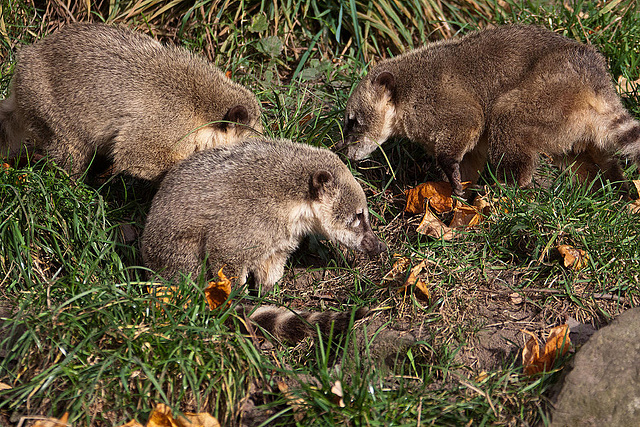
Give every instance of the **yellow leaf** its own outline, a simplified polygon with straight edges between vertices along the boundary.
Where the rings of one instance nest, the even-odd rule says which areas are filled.
[[[231,281],[224,275],[223,271],[224,265],[218,272],[219,281],[211,281],[205,290],[204,290],[206,298],[209,304],[210,309],[214,309],[222,305],[228,298],[231,292]]]
[[[570,268],[577,271],[583,268],[587,265],[589,257],[584,250],[574,248],[569,245],[558,245],[557,249],[563,258],[564,265],[566,268]]]
[[[551,369],[557,357],[566,354],[570,347],[569,328],[567,324],[564,324],[551,329],[545,345],[544,351],[541,355],[539,351],[539,346],[535,335],[530,332],[524,330],[520,331],[531,336],[524,348],[522,354],[524,371],[528,376]]]

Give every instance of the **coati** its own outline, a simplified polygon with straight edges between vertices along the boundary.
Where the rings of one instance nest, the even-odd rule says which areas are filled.
[[[363,159],[392,136],[403,136],[420,144],[432,155],[449,180],[456,194],[462,195],[461,180],[475,182],[488,159],[498,167],[498,176],[523,186],[529,186],[539,154],[544,152],[555,157],[557,162],[566,152],[575,155],[580,161],[598,164],[610,179],[622,180],[622,170],[612,155],[617,151],[635,161],[640,161],[640,124],[623,107],[608,73],[605,59],[596,49],[539,27],[515,25],[477,31],[463,37],[433,43],[379,63],[356,86],[346,105],[343,142],[337,148],[345,150],[348,157],[355,160]]]
[[[242,86],[233,82],[212,64],[181,47],[165,46],[148,36],[123,28],[99,24],[78,23],[69,25],[39,41],[19,50],[9,97],[0,102],[0,155],[15,153],[26,143],[44,151],[76,177],[83,173],[95,155],[105,155],[113,161],[114,172],[124,172],[143,179],[158,181],[171,166],[194,152],[220,145],[234,144],[254,130],[260,132],[262,128],[260,121],[261,107],[254,94]]]
[[[206,259],[206,277],[211,278],[223,265],[226,276],[236,276],[239,284],[244,284],[250,272],[265,293],[270,291],[283,274],[286,260],[306,235],[317,234],[373,256],[385,251],[385,245],[374,235],[369,222],[369,214],[365,194],[345,164],[331,151],[286,140],[251,138],[238,145],[201,151],[184,160],[166,174],[153,200],[141,239],[141,250],[145,266],[170,279],[180,274],[198,276]],[[289,311],[278,320],[273,309],[260,308],[252,317],[283,333],[300,318]],[[317,322],[335,320],[335,316],[310,313],[309,321]],[[279,322],[288,318],[283,327]]]

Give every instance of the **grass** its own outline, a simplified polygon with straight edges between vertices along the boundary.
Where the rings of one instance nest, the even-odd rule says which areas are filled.
[[[534,378],[524,377],[519,356],[523,327],[540,332],[565,321],[565,316],[597,326],[640,301],[636,269],[640,255],[637,217],[628,213],[627,204],[615,189],[595,183],[575,184],[566,174],[544,165],[539,169],[541,185],[528,190],[498,186],[487,173],[484,183],[498,205],[482,226],[455,242],[436,241],[414,232],[420,218],[403,215],[403,190],[438,176],[432,162],[415,144],[396,139],[367,161],[350,167],[368,195],[376,231],[389,244],[389,254],[407,255],[414,265],[426,258],[430,266],[423,275],[432,295],[427,303],[381,282],[395,261],[394,255],[374,262],[312,238],[291,258],[286,276],[268,300],[285,306],[344,311],[370,305],[374,313],[345,337],[304,341],[292,347],[237,333],[243,320],[234,307],[211,312],[204,301],[202,287],[186,279],[178,283],[170,301],[148,290],[136,241],[150,203],[148,189],[125,177],[115,177],[105,184],[74,182],[45,161],[0,171],[0,289],[4,334],[0,334],[0,382],[11,387],[0,391],[0,424],[9,425],[24,417],[69,415],[73,425],[120,425],[133,418],[144,423],[156,403],[163,402],[182,412],[209,412],[226,425],[417,425],[547,424],[549,399],[562,367]],[[17,49],[73,19],[122,23],[203,54],[256,93],[264,106],[266,135],[330,147],[340,139],[343,110],[350,91],[372,62],[426,42],[494,24],[535,23],[597,46],[609,60],[613,78],[638,79],[640,15],[636,1],[592,2],[506,1],[319,2],[312,0],[284,3],[251,1],[151,2],[75,2],[70,10],[61,2],[48,2],[42,11],[23,1],[5,2],[0,21],[2,57],[1,91],[6,95]],[[587,251],[589,266],[577,272],[562,267],[553,248],[563,242]],[[486,331],[502,335],[499,353],[487,356]],[[640,117],[637,91],[623,97],[630,111]],[[240,302],[261,303],[261,299],[246,297]],[[342,387],[342,404],[336,390],[338,380]],[[245,290],[237,289],[236,304]],[[638,176],[631,166],[626,176]]]

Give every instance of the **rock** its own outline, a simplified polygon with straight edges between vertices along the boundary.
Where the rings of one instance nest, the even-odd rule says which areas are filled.
[[[552,416],[551,426],[640,426],[640,307],[628,310],[620,315],[609,325],[597,331],[576,354],[573,363],[574,369],[566,375],[564,383],[558,396]]]

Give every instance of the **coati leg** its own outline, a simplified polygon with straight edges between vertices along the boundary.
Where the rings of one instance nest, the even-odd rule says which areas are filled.
[[[46,152],[58,165],[68,171],[71,177],[75,179],[79,178],[87,169],[94,154],[94,151],[88,151],[82,148],[82,144],[78,141],[72,138],[54,137],[46,143]]]
[[[114,173],[118,173],[125,172],[135,177],[158,183],[164,176],[170,167],[168,167],[183,158],[176,158],[175,152],[147,139],[145,140],[138,139],[134,141],[124,141],[123,135],[117,135],[114,139],[112,154],[114,166]]]
[[[525,134],[522,130],[522,124],[516,132],[517,121],[509,113],[493,118],[488,131],[489,149],[489,159],[495,167],[498,180],[511,184],[515,183],[522,187],[526,187],[530,185],[533,177],[533,173],[537,164],[538,152],[535,148],[535,136]]]
[[[288,257],[287,254],[276,253],[271,255],[261,262],[262,263],[255,268],[254,273],[256,284],[261,286],[263,294],[271,291],[276,283],[284,274],[284,269],[286,261]]]
[[[484,128],[484,121],[482,109],[473,99],[462,98],[458,92],[454,91],[449,95],[452,100],[447,106],[447,110],[445,114],[446,120],[443,120],[441,128],[432,130],[435,140],[434,152],[436,161],[450,182],[454,194],[460,197],[464,197],[464,193],[461,185],[462,173],[476,175],[473,170],[477,161],[476,154],[481,156],[482,148],[478,144]],[[478,148],[478,152],[468,156],[468,161],[464,159],[466,154],[472,152]],[[464,168],[461,171],[461,164],[464,160]]]

